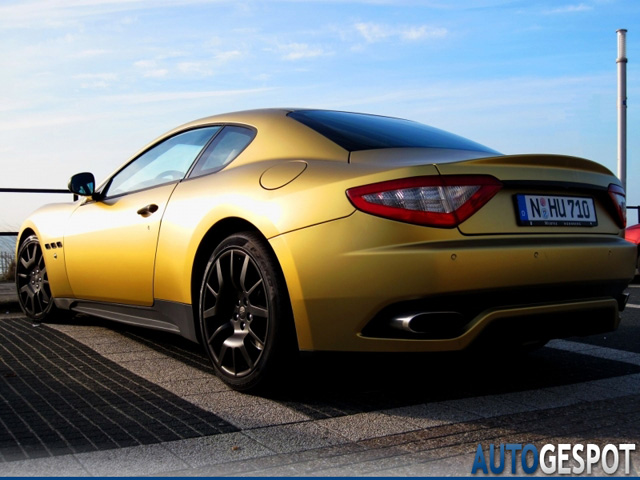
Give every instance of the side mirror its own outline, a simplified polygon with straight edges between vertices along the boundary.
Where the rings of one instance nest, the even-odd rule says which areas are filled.
[[[73,175],[70,179],[68,185],[68,189],[73,193],[77,195],[86,196],[93,196],[95,192],[95,179],[93,174],[88,172],[84,172]]]

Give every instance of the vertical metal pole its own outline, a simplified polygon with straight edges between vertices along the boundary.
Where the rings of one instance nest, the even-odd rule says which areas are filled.
[[[618,57],[616,61],[618,68],[618,97],[617,101],[618,117],[618,176],[625,191],[627,191],[627,138],[627,128],[626,124],[627,116],[626,69],[628,61],[626,57],[626,29],[617,29],[618,39]]]

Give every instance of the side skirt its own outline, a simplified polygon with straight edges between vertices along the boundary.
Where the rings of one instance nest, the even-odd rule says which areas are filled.
[[[55,298],[54,303],[58,308],[86,314],[122,323],[174,333],[194,342],[198,342],[193,315],[192,305],[160,300],[155,300],[153,306],[145,307],[106,303],[64,298]]]

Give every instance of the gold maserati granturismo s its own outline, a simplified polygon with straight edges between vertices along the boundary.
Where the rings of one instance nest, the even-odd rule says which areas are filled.
[[[577,157],[546,155],[504,155],[472,141],[413,121],[374,115],[310,109],[265,109],[213,116],[182,125],[148,144],[97,187],[92,173],[78,173],[68,181],[76,201],[41,207],[26,220],[18,236],[16,284],[23,311],[37,322],[70,311],[176,333],[203,345],[219,377],[235,389],[250,390],[271,385],[300,351],[399,352],[454,351],[477,345],[527,349],[543,345],[548,339],[616,330],[627,296],[624,291],[635,272],[636,246],[624,240],[625,193],[616,177],[602,165]]]

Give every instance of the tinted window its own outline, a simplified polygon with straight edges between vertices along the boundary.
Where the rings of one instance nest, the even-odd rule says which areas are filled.
[[[192,178],[204,175],[218,171],[235,159],[247,146],[253,139],[255,135],[254,131],[248,128],[233,126],[225,126],[206,149],[200,157],[189,177]]]
[[[153,147],[130,163],[113,177],[108,188],[108,195],[113,196],[180,180],[184,177],[195,159],[210,139],[222,127],[218,126],[198,129],[176,135]]]
[[[407,120],[395,118],[355,113],[315,110],[300,110],[288,113],[288,116],[315,130],[335,143],[350,151],[389,148],[440,148],[478,151],[492,153],[499,153],[489,148],[467,139],[430,126]]]

